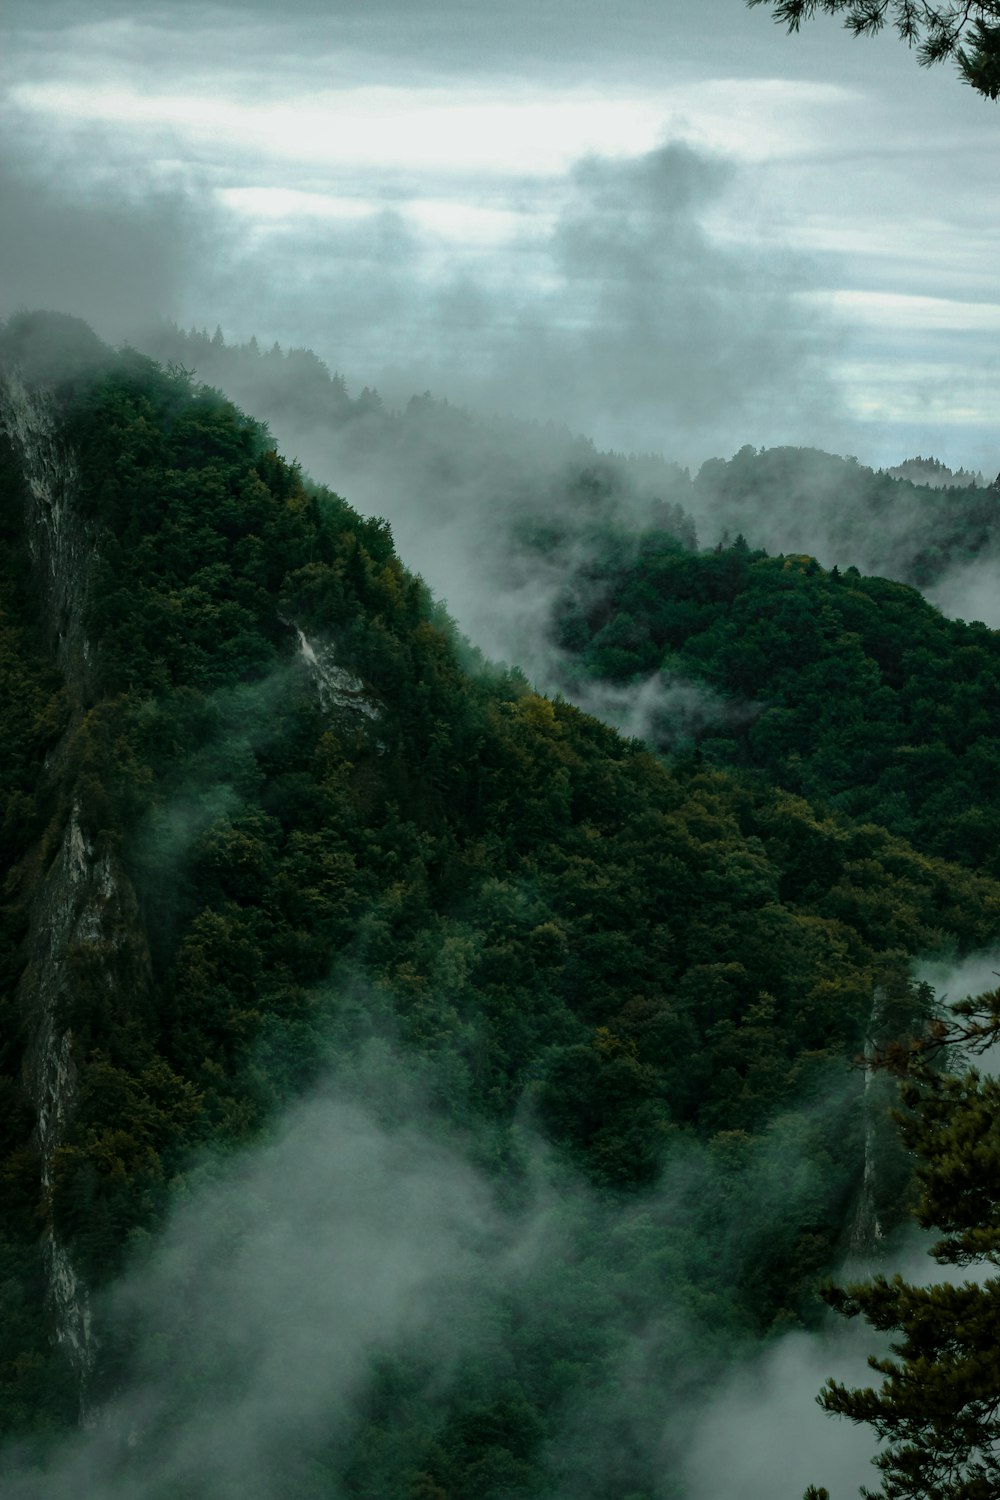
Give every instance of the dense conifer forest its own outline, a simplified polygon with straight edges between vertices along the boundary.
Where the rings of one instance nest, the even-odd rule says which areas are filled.
[[[972,954],[1000,936],[998,636],[984,625],[945,618],[916,588],[994,543],[996,488],[931,489],[806,451],[743,452],[698,474],[576,445],[544,517],[529,486],[511,498],[509,556],[557,558],[561,582],[545,626],[556,696],[479,654],[394,547],[392,525],[312,479],[275,445],[284,355],[233,354],[233,368],[279,370],[251,416],[195,374],[189,337],[174,332],[165,364],[129,348],[112,353],[76,320],[20,314],[0,337],[0,774],[4,883],[0,935],[3,1346],[0,1413],[11,1494],[224,1495],[246,1480],[223,1435],[208,1459],[192,1435],[214,1411],[221,1431],[268,1353],[239,1323],[278,1268],[255,1261],[261,1224],[352,1199],[335,1172],[381,1181],[399,1210],[362,1240],[361,1261],[401,1235],[392,1294],[427,1259],[413,1292],[428,1322],[371,1323],[350,1382],[339,1386],[307,1308],[276,1305],[292,1341],[278,1352],[320,1395],[293,1408],[268,1452],[289,1495],[477,1500],[540,1496],[683,1500],[685,1422],[734,1364],[794,1330],[822,1326],[822,1279],[906,1220],[918,1189],[887,1112],[893,1085],[866,1079],[853,1060],[925,1029],[939,1002],[915,976],[919,959]],[[884,505],[907,545],[892,579],[763,548],[752,535],[756,497],[796,488],[840,496],[839,516]],[[466,418],[427,399],[399,416],[301,356],[323,422],[355,427],[356,446],[432,449]],[[698,695],[680,730],[661,706],[644,742],[575,707],[596,688],[634,691],[653,678]],[[745,512],[748,532],[699,548],[709,510],[726,530]],[[64,1438],[82,1414],[95,1438],[66,1457]],[[318,1146],[315,1123],[333,1111],[343,1133]],[[213,1228],[183,1235],[210,1202]]]

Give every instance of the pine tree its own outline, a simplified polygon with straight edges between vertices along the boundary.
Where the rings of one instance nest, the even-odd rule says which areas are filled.
[[[856,35],[875,35],[890,21],[903,41],[916,46],[920,64],[929,65],[952,57],[957,63],[961,78],[986,97],[996,100],[1000,95],[1000,0],[956,0],[943,4],[932,4],[925,0],[745,0],[749,6],[770,4],[774,20],[797,32],[803,19],[810,19],[818,12],[843,15],[845,26]]]
[[[937,1065],[942,1049],[979,1053],[1000,1039],[1000,992],[955,1006],[949,1022],[937,1021],[923,1041],[885,1056],[881,1062],[900,1076],[903,1139],[919,1160],[917,1222],[944,1232],[930,1253],[938,1263],[968,1270],[973,1278],[992,1268],[988,1277],[919,1287],[896,1277],[877,1276],[865,1284],[825,1290],[825,1300],[844,1317],[863,1316],[874,1329],[892,1335],[891,1356],[869,1359],[869,1366],[883,1378],[880,1388],[852,1389],[830,1380],[818,1399],[827,1410],[871,1425],[885,1447],[873,1461],[882,1473],[882,1490],[861,1494],[891,1500],[995,1500],[1000,1488],[1000,1081],[971,1067],[960,1074],[939,1072]],[[810,1487],[805,1500],[828,1500],[827,1491]]]

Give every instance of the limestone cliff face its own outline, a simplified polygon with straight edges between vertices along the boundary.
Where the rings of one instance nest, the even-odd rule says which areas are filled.
[[[334,644],[310,641],[301,629],[295,625],[300,657],[313,679],[321,706],[332,718],[353,717],[359,720],[378,721],[380,708],[370,694],[363,681],[338,663]]]
[[[75,457],[60,436],[58,416],[52,394],[26,381],[17,369],[0,372],[0,426],[11,440],[22,464],[27,502],[25,521],[30,551],[54,654],[78,698],[84,696],[91,652],[84,632],[83,604],[96,550],[93,536],[74,502],[80,481]]]
[[[878,1211],[878,1126],[885,1116],[885,1100],[878,1087],[881,1076],[875,1066],[876,1053],[884,1040],[883,1027],[886,996],[882,987],[876,984],[864,1050],[864,1090],[861,1103],[864,1134],[864,1160],[862,1181],[849,1238],[849,1252],[860,1259],[870,1259],[878,1255],[885,1237]]]
[[[40,603],[53,657],[62,671],[72,712],[64,736],[47,757],[45,771],[61,809],[38,856],[43,867],[32,896],[18,1001],[27,1036],[23,1080],[35,1112],[35,1141],[40,1161],[48,1292],[53,1334],[79,1376],[82,1413],[86,1413],[86,1384],[94,1359],[94,1338],[87,1289],[54,1227],[51,1212],[55,1162],[73,1118],[78,1092],[78,1061],[72,1025],[74,987],[82,970],[107,989],[112,1004],[126,1006],[136,1002],[135,989],[149,986],[149,963],[136,896],[113,843],[87,832],[86,808],[68,773],[69,752],[85,716],[94,655],[85,630],[85,603],[98,547],[93,532],[79,512],[77,463],[62,439],[53,397],[10,370],[0,373],[0,428],[9,438],[22,469],[26,530],[36,596]]]

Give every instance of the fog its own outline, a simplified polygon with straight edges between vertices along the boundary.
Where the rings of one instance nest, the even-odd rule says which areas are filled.
[[[479,409],[543,415],[587,434],[602,448],[655,451],[687,464],[730,443],[733,432],[804,434],[821,421],[828,427],[839,398],[826,371],[835,336],[795,295],[807,282],[807,268],[789,253],[758,251],[714,237],[705,221],[731,197],[748,192],[726,161],[682,143],[672,143],[640,156],[621,158],[590,157],[572,168],[558,198],[550,230],[534,245],[515,246],[509,283],[492,289],[469,274],[423,295],[428,328],[415,350],[399,350],[377,380],[391,398],[427,386]],[[397,305],[390,312],[407,327],[408,310]]]
[[[943,579],[927,590],[927,597],[949,617],[981,621],[993,629],[1000,629],[1000,556],[994,551],[989,554],[960,565],[949,571]]]
[[[5,1453],[3,1490],[14,1499],[152,1500],[183,1493],[261,1500],[338,1493],[358,1460],[381,1493],[399,1493],[403,1478],[430,1463],[455,1422],[478,1420],[500,1396],[513,1410],[552,1379],[562,1388],[547,1430],[530,1429],[514,1488],[539,1472],[564,1500],[630,1492],[641,1484],[657,1499],[675,1494],[679,1475],[692,1498],[797,1496],[808,1479],[863,1480],[872,1444],[820,1416],[813,1397],[826,1375],[861,1379],[870,1344],[856,1332],[793,1333],[757,1353],[720,1314],[724,1286],[753,1274],[756,1235],[767,1234],[768,1215],[806,1212],[818,1185],[814,1169],[795,1150],[798,1129],[768,1131],[735,1176],[723,1157],[692,1144],[676,1150],[656,1188],[625,1206],[605,1202],[550,1157],[525,1119],[517,1129],[515,1178],[488,1182],[474,1163],[475,1143],[431,1111],[405,1060],[376,1043],[273,1125],[262,1144],[193,1165],[163,1235],[136,1248],[130,1273],[102,1299],[97,1388],[87,1428],[39,1459]],[[849,1077],[807,1108],[812,1121],[850,1106],[858,1081]]]
[[[269,351],[162,327],[145,335],[145,347],[162,359],[175,360],[267,420],[282,452],[297,456],[309,474],[348,497],[359,511],[389,519],[401,559],[423,576],[473,642],[489,657],[518,665],[542,691],[561,692],[622,730],[667,745],[689,739],[711,722],[753,717],[756,705],[727,703],[667,672],[626,689],[584,681],[571,656],[557,646],[556,620],[568,603],[588,607],[591,570],[606,579],[612,566],[627,566],[645,535],[671,534],[687,547],[726,544],[739,535],[774,554],[809,554],[821,562],[915,583],[929,570],[928,597],[949,613],[994,624],[999,594],[990,589],[1000,570],[1000,516],[991,490],[930,489],[874,475],[861,464],[810,448],[742,449],[729,463],[712,459],[695,474],[657,455],[604,452],[569,426],[473,413],[424,393],[397,409],[369,391],[352,388],[305,350]],[[971,538],[982,540],[976,564],[959,561]],[[977,592],[966,586],[971,568],[981,584]],[[955,519],[968,510],[968,528]]]
[[[914,976],[917,981],[931,985],[943,1006],[995,992],[1000,986],[1000,946],[974,952],[962,959],[941,957],[926,960],[915,967]],[[996,1076],[1000,1071],[1000,1044],[994,1044],[984,1050],[966,1054],[966,1061],[981,1072]]]
[[[114,0],[61,0],[41,8],[18,1],[5,8],[0,114],[8,207],[0,234],[0,314],[39,304],[84,317],[114,340],[156,315],[225,329],[228,337],[311,347],[355,389],[376,384],[394,404],[426,389],[456,404],[565,422],[606,448],[655,450],[690,466],[753,444],[808,442],[879,464],[927,451],[988,473],[1000,465],[991,419],[996,376],[988,356],[995,319],[987,112],[942,69],[922,76],[891,37],[859,45],[823,19],[792,39],[735,0],[661,7],[633,0],[614,9],[559,0],[542,15],[525,3],[331,6],[151,6],[140,15]]]
[[[872,1432],[822,1412],[815,1397],[830,1377],[849,1384],[867,1385],[872,1381],[866,1358],[879,1348],[873,1331],[852,1326],[830,1327],[824,1335],[792,1333],[756,1360],[740,1367],[723,1383],[712,1405],[695,1420],[684,1472],[693,1495],[705,1500],[774,1500],[779,1496],[799,1497],[809,1484],[822,1484],[839,1500],[855,1495],[864,1484],[871,1488],[876,1476],[871,1463],[877,1448]]]
[[[973,952],[962,960],[932,959],[921,962],[914,971],[917,981],[929,984],[934,988],[941,1004],[954,1004],[961,1000],[994,991],[1000,986],[1000,947]]]
[[[117,343],[148,319],[151,308],[177,311],[194,265],[204,252],[197,213],[182,194],[168,190],[144,196],[138,205],[123,185],[108,185],[98,195],[84,182],[69,180],[54,165],[44,171],[9,147],[0,151],[0,195],[5,209],[0,217],[0,269],[2,276],[4,311],[8,314],[20,307],[52,309],[85,319],[106,339]]]
[[[658,454],[689,469],[752,446],[810,445],[884,464],[929,451],[993,477],[1000,459],[990,418],[993,251],[981,180],[964,167],[987,122],[942,70],[924,77],[891,39],[859,46],[823,20],[793,40],[734,0],[662,9],[637,0],[615,9],[557,4],[542,18],[527,4],[325,6],[297,0],[276,16],[265,7],[153,7],[140,17],[114,0],[65,0],[44,8],[12,4],[0,99],[0,314],[45,305],[88,319],[102,337],[163,352],[157,320],[224,329],[226,341],[309,348],[357,394],[376,386],[390,411],[427,392],[451,408],[390,434],[378,421],[344,432],[289,366],[281,392],[216,359],[197,359],[196,372],[269,422],[284,452],[363,511],[390,519],[403,561],[423,575],[477,644],[551,690],[566,678],[547,637],[551,604],[569,567],[587,560],[579,525],[544,561],[511,541],[524,519],[572,511],[587,449]],[[691,511],[702,546],[742,530],[753,544],[904,578],[921,541],[921,515],[844,514],[841,478],[815,472],[735,516],[707,489],[672,497],[669,473],[627,478],[632,526],[646,525],[654,499],[677,499]],[[931,590],[942,609],[996,621],[993,556],[962,562]],[[960,245],[928,221],[929,184],[935,184],[939,223],[961,224]],[[627,727],[649,719],[639,699],[612,712]]]
[[[461,260],[416,221],[405,203],[344,220],[311,218],[254,228],[221,202],[204,181],[93,178],[92,162],[106,147],[98,132],[89,149],[38,172],[17,151],[0,164],[6,210],[0,232],[4,311],[47,306],[83,317],[108,341],[140,341],[158,316],[222,324],[230,336],[305,343],[350,378],[353,388],[376,385],[392,405],[424,390],[476,411],[553,420],[615,449],[657,451],[686,464],[730,448],[733,440],[805,441],[819,424],[830,434],[840,398],[826,369],[837,336],[829,320],[800,301],[809,270],[800,256],[722,241],[706,222],[721,210],[742,211],[750,191],[731,163],[679,141],[636,156],[586,158],[548,188],[546,209],[521,213],[503,255]],[[302,456],[314,468],[315,435]]]

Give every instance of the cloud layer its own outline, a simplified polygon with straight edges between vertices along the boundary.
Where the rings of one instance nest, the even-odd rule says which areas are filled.
[[[376,1051],[349,1087],[334,1081],[292,1110],[257,1148],[205,1163],[193,1172],[160,1243],[146,1248],[101,1311],[106,1392],[90,1426],[35,1465],[8,1452],[0,1460],[9,1500],[164,1500],[179,1494],[208,1494],[216,1500],[272,1500],[333,1494],[355,1461],[394,1495],[432,1455],[449,1422],[487,1423],[496,1400],[540,1403],[547,1427],[534,1429],[513,1493],[541,1474],[558,1500],[595,1500],[642,1486],[665,1500],[682,1472],[693,1500],[779,1494],[789,1467],[782,1425],[794,1426],[802,1474],[834,1448],[810,1417],[814,1388],[831,1367],[853,1379],[862,1369],[858,1349],[799,1334],[740,1371],[740,1333],[726,1324],[727,1288],[752,1276],[755,1239],[774,1212],[807,1214],[817,1191],[815,1165],[797,1155],[797,1129],[762,1140],[739,1167],[705,1148],[680,1149],[656,1189],[635,1203],[604,1202],[522,1136],[526,1172],[520,1183],[487,1183],[465,1143],[424,1109],[397,1062]],[[835,1445],[838,1473],[855,1473],[865,1444]],[[480,1436],[489,1494],[502,1492]],[[838,1091],[817,1108],[840,1110],[845,1102]]]

